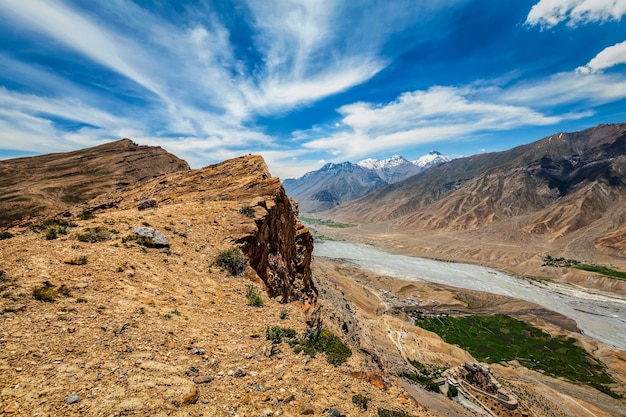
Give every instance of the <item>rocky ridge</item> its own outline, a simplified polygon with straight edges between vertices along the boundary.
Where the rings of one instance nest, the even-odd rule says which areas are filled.
[[[0,228],[24,216],[35,216],[55,213],[71,206],[85,202],[98,195],[128,186],[163,173],[190,170],[187,163],[159,147],[137,145],[129,139],[121,140],[82,150],[0,161],[0,188],[2,192],[0,199]]]

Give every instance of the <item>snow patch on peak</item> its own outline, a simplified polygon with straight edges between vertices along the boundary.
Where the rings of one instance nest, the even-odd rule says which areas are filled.
[[[410,162],[401,156],[399,155],[394,155],[384,160],[377,160],[372,158],[368,158],[358,162],[356,164],[364,168],[370,169],[377,170],[394,167]]]
[[[377,164],[379,161],[373,158],[368,158],[358,162],[356,164],[364,168],[371,169],[376,169]]]
[[[424,155],[416,160],[410,162],[417,166],[424,168],[432,165],[450,161],[452,159],[436,151],[432,151],[425,155]]]

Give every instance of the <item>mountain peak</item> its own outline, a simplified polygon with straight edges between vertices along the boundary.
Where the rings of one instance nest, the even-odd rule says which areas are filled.
[[[424,168],[445,162],[448,162],[452,159],[436,151],[430,151],[428,154],[424,155],[416,160],[412,161],[413,164],[421,168]]]
[[[399,155],[394,155],[386,159],[381,160],[377,160],[373,158],[368,158],[361,161],[357,162],[357,165],[369,169],[378,170],[398,166],[407,163],[411,162]]]

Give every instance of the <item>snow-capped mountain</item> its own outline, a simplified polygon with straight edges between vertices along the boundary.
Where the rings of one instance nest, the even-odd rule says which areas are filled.
[[[297,179],[285,179],[283,183],[288,194],[299,202],[300,212],[305,213],[312,213],[330,209],[344,202],[358,198],[382,186],[400,181],[417,174],[429,167],[451,160],[438,152],[434,151],[412,162],[399,155],[395,155],[389,158],[381,160],[370,158],[358,162],[328,163],[318,170],[309,172]]]
[[[445,162],[451,161],[451,158],[444,155],[437,151],[432,151],[425,155],[424,155],[416,160],[410,161],[415,165],[421,168],[425,168]]]
[[[374,171],[387,183],[394,183],[421,172],[423,168],[417,166],[406,159],[399,155],[395,155],[391,157],[383,160],[378,160],[370,158],[357,162],[357,165]]]
[[[399,155],[393,155],[392,157],[382,160],[377,160],[372,158],[368,158],[358,162],[356,164],[365,168],[376,170],[377,169],[391,168],[400,165],[404,164],[409,161]]]

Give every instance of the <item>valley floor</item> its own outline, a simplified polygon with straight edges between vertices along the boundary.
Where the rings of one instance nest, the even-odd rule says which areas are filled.
[[[440,313],[453,311],[457,314],[508,314],[524,320],[554,335],[565,335],[576,338],[579,344],[608,366],[619,386],[615,387],[616,392],[626,393],[626,352],[609,348],[578,333],[575,322],[531,303],[507,297],[424,282],[410,282],[390,277],[364,272],[353,265],[316,256],[315,260],[316,274],[337,287],[339,292],[321,291],[333,301],[326,304],[340,305],[343,299],[353,308],[352,313],[336,312],[337,321],[352,322],[356,339],[364,351],[369,352],[387,367],[387,372],[398,373],[407,368],[408,359],[431,365],[444,367],[457,366],[473,359],[468,353],[455,346],[448,345],[436,335],[414,325],[398,306],[418,303]],[[592,388],[549,377],[521,366],[514,362],[491,365],[498,379],[514,391],[529,414],[539,416],[621,416],[626,408],[626,401],[609,397]],[[432,248],[435,244],[443,246],[453,236],[426,239],[389,233],[383,225],[380,230],[363,228],[335,228],[321,227],[320,231],[324,236],[370,244],[390,252],[439,259],[451,257],[450,253],[435,252]],[[449,401],[438,404],[439,399],[417,387],[413,393],[419,402],[443,413]],[[485,262],[489,266],[518,271],[523,268],[500,259],[493,262]],[[467,256],[456,261],[483,263]],[[480,307],[468,308],[468,298]],[[596,287],[606,287],[606,284],[596,283]],[[465,408],[454,411],[461,414]],[[511,415],[502,409],[502,415]],[[499,248],[500,253],[506,252]]]

